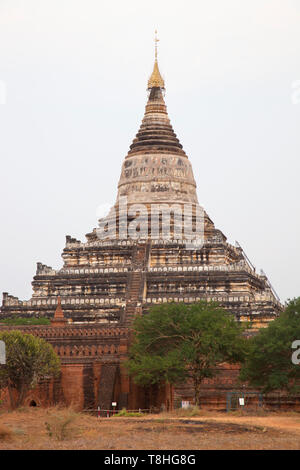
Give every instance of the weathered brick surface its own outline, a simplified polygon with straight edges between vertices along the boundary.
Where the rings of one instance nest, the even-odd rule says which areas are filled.
[[[67,405],[71,405],[79,409],[84,409],[84,385],[83,381],[84,373],[84,363],[77,363],[75,364],[62,364],[62,386],[64,397],[65,402]]]
[[[117,379],[117,375],[119,371],[119,366],[115,364],[102,364],[99,388],[98,404],[102,410],[110,410],[115,396],[114,392],[115,390],[115,386]]]
[[[111,221],[116,210],[116,239],[100,240],[95,229],[86,235],[86,241],[82,242],[68,235],[63,253],[64,266],[57,271],[39,262],[33,281],[33,297],[28,301],[22,301],[7,293],[3,294],[1,317],[19,316],[26,317],[36,316],[52,318],[52,326],[5,327],[1,325],[0,330],[18,329],[39,336],[52,344],[63,365],[60,382],[40,384],[31,394],[43,405],[60,401],[82,408],[89,408],[99,406],[109,408],[112,400],[117,401],[120,407],[138,408],[159,407],[163,402],[167,408],[182,397],[191,397],[191,386],[177,387],[174,392],[168,387],[144,389],[135,385],[127,376],[122,364],[127,357],[131,334],[131,322],[137,315],[146,314],[151,306],[171,302],[195,303],[201,300],[216,301],[242,321],[251,321],[256,329],[265,326],[278,315],[282,308],[265,275],[257,273],[240,247],[229,244],[224,234],[217,229],[207,213],[203,210],[203,245],[194,249],[186,249],[186,239],[190,235],[185,233],[182,240],[176,232],[178,223],[172,213],[170,219],[170,236],[161,236],[162,216],[157,217],[160,228],[159,238],[152,237],[152,209],[164,204],[177,205],[183,210],[186,203],[191,204],[192,225],[195,229],[196,212],[200,209],[192,166],[173,129],[167,111],[162,86],[151,86],[142,124],[122,165],[116,203],[107,220]],[[128,204],[141,203],[150,211],[142,219],[147,228],[141,239],[131,239],[122,233],[124,226],[119,211],[120,197],[128,197]],[[223,406],[225,392],[236,387],[237,370],[224,368],[217,379],[203,384],[203,393],[206,401],[217,407]]]

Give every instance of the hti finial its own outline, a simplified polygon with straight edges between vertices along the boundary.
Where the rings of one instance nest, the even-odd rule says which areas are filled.
[[[157,62],[157,44],[159,41],[159,39],[157,37],[157,30],[155,30],[155,41],[154,39],[155,43],[155,59]]]
[[[164,81],[161,75],[158,67],[157,56],[157,42],[158,44],[159,40],[157,37],[157,30],[155,30],[155,40],[154,38],[155,44],[155,61],[153,71],[149,80],[148,81],[148,89],[156,87],[163,88],[165,87]]]

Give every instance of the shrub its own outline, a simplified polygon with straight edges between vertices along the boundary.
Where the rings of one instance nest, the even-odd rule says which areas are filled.
[[[143,414],[139,412],[129,412],[125,409],[127,408],[123,408],[122,410],[112,416],[115,417],[139,417],[143,416]]]
[[[180,416],[189,417],[197,416],[200,414],[200,410],[198,406],[191,406],[187,408],[180,408],[176,410],[176,414]]]
[[[48,420],[45,424],[47,433],[49,436],[61,441],[72,438],[74,433],[75,429],[74,427],[70,427],[71,423],[73,423],[77,416],[74,412],[68,410],[59,414],[54,414],[50,416]]]
[[[27,318],[17,317],[15,318],[9,318],[2,320],[0,320],[0,324],[7,325],[13,325],[11,326],[20,325],[47,325],[51,323],[49,319],[44,317],[40,318],[34,318],[36,317],[30,318],[31,317]]]

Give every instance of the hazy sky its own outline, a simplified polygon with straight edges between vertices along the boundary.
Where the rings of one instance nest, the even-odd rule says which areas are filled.
[[[101,203],[114,203],[122,161],[141,122],[146,101],[146,84],[153,65],[153,40],[155,27],[159,36],[159,64],[166,83],[166,101],[172,124],[193,166],[199,199],[218,228],[222,230],[230,242],[238,240],[257,269],[263,268],[282,300],[300,295],[300,199],[299,195],[300,151],[300,0],[166,0],[160,1],[128,0],[124,1],[78,0],[0,0],[0,151],[1,163],[0,202],[1,208],[0,289],[27,300],[31,295],[31,281],[39,261],[59,269],[62,265],[61,254],[67,234],[83,240],[88,232],[97,225],[97,208]]]

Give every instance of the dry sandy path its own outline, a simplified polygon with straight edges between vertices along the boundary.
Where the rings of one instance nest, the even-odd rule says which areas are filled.
[[[208,421],[213,422],[243,424],[253,426],[259,426],[263,428],[270,428],[285,431],[300,433],[300,414],[290,415],[281,415],[253,416],[241,415],[237,416],[223,413],[216,414],[216,412],[202,416],[184,417],[179,417],[167,415],[164,415],[163,418],[173,420],[202,421]],[[152,415],[147,417],[149,420],[162,419],[162,415]]]

